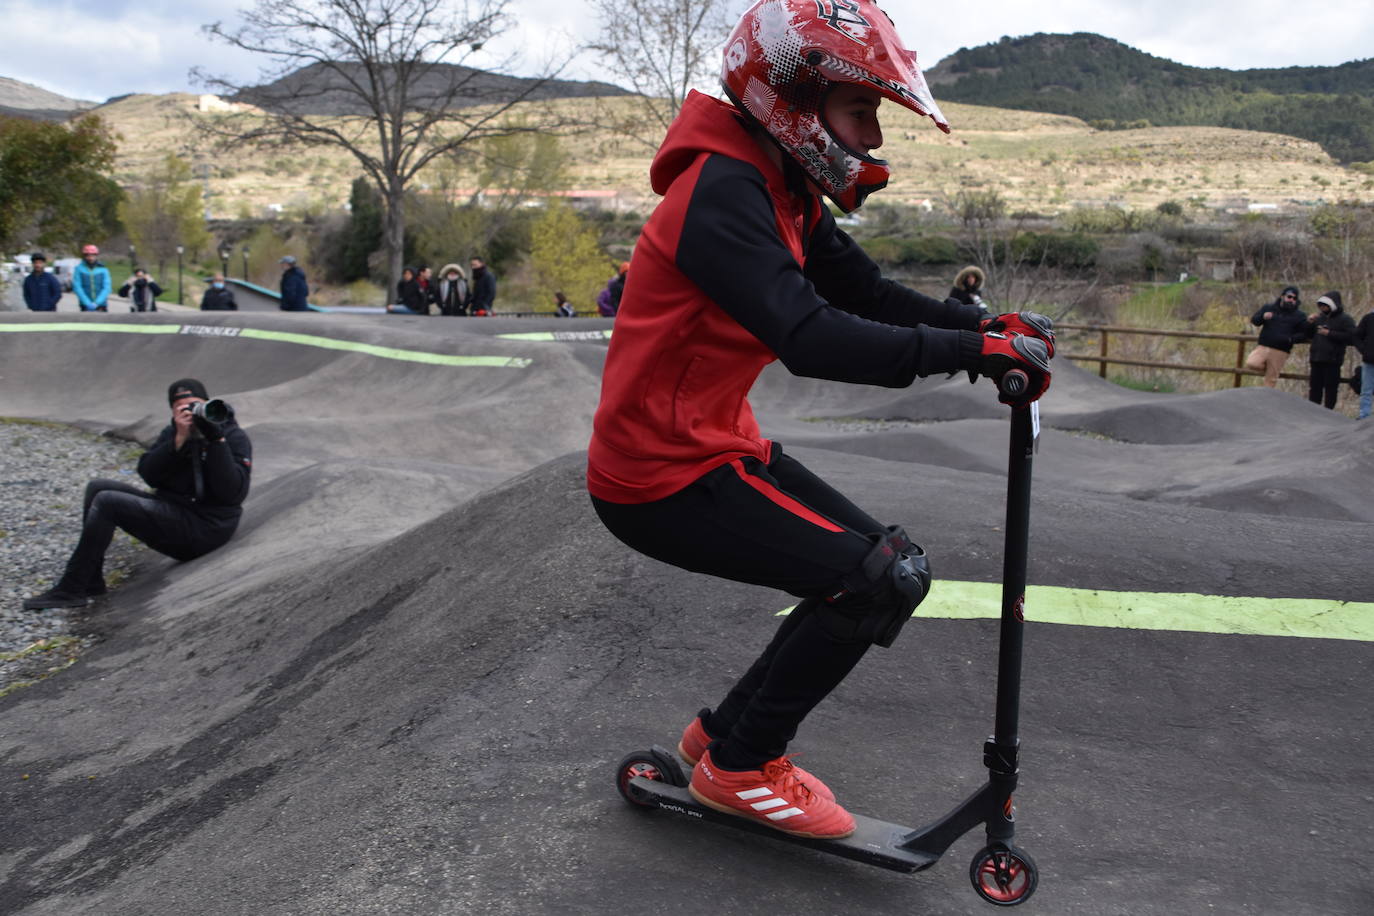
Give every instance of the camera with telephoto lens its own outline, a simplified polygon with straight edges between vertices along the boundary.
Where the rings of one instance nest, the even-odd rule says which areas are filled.
[[[205,401],[194,403],[191,408],[193,416],[203,418],[212,423],[223,423],[228,417],[228,405],[221,399],[216,398]]]

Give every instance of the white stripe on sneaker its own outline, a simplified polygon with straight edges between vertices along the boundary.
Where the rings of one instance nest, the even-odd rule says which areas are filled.
[[[742,800],[747,800],[773,794],[773,790],[766,787],[758,787],[756,788],[737,792],[736,795]]]
[[[784,799],[777,797],[753,803],[751,807],[756,810],[763,811],[789,804]]]
[[[771,813],[766,815],[767,818],[774,821],[786,819],[804,813],[801,809],[794,807],[782,811]]]

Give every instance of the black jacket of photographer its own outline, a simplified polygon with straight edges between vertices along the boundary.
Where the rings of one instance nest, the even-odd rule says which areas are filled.
[[[155,443],[139,460],[138,472],[160,499],[187,509],[206,525],[206,534],[216,533],[227,537],[237,526],[249,488],[251,472],[251,443],[248,436],[238,425],[231,408],[228,418],[220,425],[221,437],[212,441],[198,434],[188,438],[180,450],[175,448],[175,427],[170,424],[163,429]]]

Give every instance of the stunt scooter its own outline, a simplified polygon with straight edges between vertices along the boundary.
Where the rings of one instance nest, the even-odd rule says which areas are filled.
[[[1014,826],[1012,795],[1018,781],[1018,725],[1032,461],[1039,434],[1038,403],[1026,407],[1012,409],[1011,422],[999,654],[994,735],[983,746],[983,761],[989,772],[987,783],[943,817],[918,830],[856,814],[856,833],[839,841],[798,837],[701,805],[688,791],[689,777],[674,754],[660,746],[627,755],[617,767],[617,788],[627,802],[643,808],[657,808],[695,819],[710,821],[895,871],[916,872],[933,866],[959,837],[985,823],[987,842],[972,859],[969,874],[975,891],[987,902],[1001,906],[1017,905],[1030,898],[1038,883],[1037,865],[1026,853],[1012,845]],[[1003,379],[1003,390],[1018,395],[1026,381],[1024,373],[1014,370]]]

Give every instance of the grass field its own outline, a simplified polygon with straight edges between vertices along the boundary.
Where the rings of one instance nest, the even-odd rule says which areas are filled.
[[[1337,164],[1314,143],[1274,134],[1207,127],[1164,127],[1122,131],[1097,131],[1072,117],[950,103],[942,106],[954,129],[946,136],[930,122],[894,105],[883,108],[886,141],[881,153],[893,164],[893,181],[880,198],[891,203],[941,202],[964,190],[997,190],[1012,207],[1053,215],[1079,205],[1117,204],[1129,208],[1149,208],[1169,199],[1197,208],[1259,204],[1288,207],[1338,199],[1374,201],[1374,177]],[[334,148],[216,149],[194,130],[194,122],[211,116],[196,112],[196,95],[134,95],[94,110],[120,134],[116,179],[125,186],[139,184],[169,150],[189,160],[206,186],[210,213],[216,217],[260,216],[272,209],[297,212],[341,206],[347,199],[350,182],[361,173],[351,156]],[[657,137],[634,138],[597,130],[566,131],[563,142],[570,188],[617,191],[623,206],[642,209],[653,205],[646,174]],[[593,104],[620,106],[632,103],[622,100],[568,100],[558,103],[557,114],[585,121]]]

